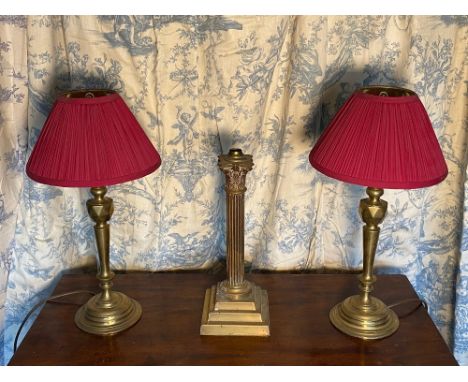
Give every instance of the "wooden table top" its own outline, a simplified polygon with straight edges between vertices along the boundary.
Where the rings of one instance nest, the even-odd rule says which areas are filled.
[[[87,295],[66,296],[61,300],[75,304],[47,303],[12,359],[9,365],[457,365],[456,361],[423,307],[415,310],[416,302],[394,308],[400,318],[400,329],[387,339],[366,341],[346,336],[335,329],[329,322],[328,313],[332,306],[358,290],[357,275],[343,274],[290,274],[284,273],[248,274],[247,278],[267,290],[269,298],[271,337],[230,337],[200,336],[199,331],[205,290],[223,277],[199,273],[131,273],[116,275],[113,289],[123,292],[139,301],[143,310],[143,316],[135,326],[113,337],[99,337],[81,331],[74,325],[74,315],[79,305],[89,299]],[[406,277],[399,275],[383,275],[378,277],[374,294],[388,305],[417,296]],[[98,290],[97,281],[92,275],[64,275],[54,294],[80,289]]]

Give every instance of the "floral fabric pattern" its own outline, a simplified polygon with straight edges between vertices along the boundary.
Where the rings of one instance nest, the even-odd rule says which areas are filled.
[[[51,187],[33,182],[24,173],[26,161],[57,95],[65,90],[79,88],[112,88],[121,94],[159,152],[163,163],[158,171],[142,179],[108,188],[116,209],[111,221],[111,266],[118,270],[147,270],[208,269],[225,258],[225,215],[224,178],[217,166],[217,156],[235,146],[254,156],[254,167],[247,177],[245,259],[251,269],[288,270],[358,270],[362,265],[362,223],[357,212],[358,200],[365,196],[364,188],[336,181],[318,173],[308,163],[308,152],[335,113],[356,88],[372,84],[392,84],[415,90],[426,107],[450,170],[447,179],[437,186],[415,190],[384,190],[389,212],[383,224],[375,263],[376,273],[402,273],[408,277],[420,297],[428,302],[430,315],[460,363],[468,366],[468,142],[467,104],[468,16],[14,16],[0,16],[0,364],[7,364],[12,355],[16,331],[32,305],[49,295],[63,273],[73,269],[96,267],[96,250],[92,224],[86,212],[87,189]]]

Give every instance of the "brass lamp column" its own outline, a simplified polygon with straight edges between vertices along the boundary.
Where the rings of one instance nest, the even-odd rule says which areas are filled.
[[[348,335],[365,339],[377,339],[386,337],[394,333],[399,327],[398,316],[379,299],[370,295],[376,278],[373,274],[373,266],[380,230],[378,226],[384,218],[387,210],[387,202],[379,198],[384,193],[383,189],[368,187],[366,191],[368,198],[361,200],[359,209],[361,217],[366,224],[363,228],[363,272],[359,278],[361,293],[356,295],[349,297],[331,309],[329,317],[335,327]]]
[[[246,175],[253,167],[252,155],[244,155],[240,149],[231,149],[228,154],[219,156],[218,165],[224,173],[226,178],[227,232],[227,279],[213,286],[206,291],[200,331],[200,335],[265,336],[269,336],[269,313],[267,292],[254,284],[244,279],[244,197],[246,189],[245,184]]]
[[[78,327],[83,330],[90,333],[100,335],[112,335],[122,331],[134,325],[140,318],[142,314],[142,310],[139,303],[120,292],[112,291],[112,281],[114,274],[110,269],[109,252],[110,232],[108,223],[113,213],[113,200],[105,195],[107,191],[107,187],[91,187],[91,193],[95,196],[87,201],[87,207],[89,215],[96,223],[94,228],[95,232],[99,257],[99,270],[97,276],[102,292],[93,297],[84,305],[78,310],[75,316],[75,322]]]

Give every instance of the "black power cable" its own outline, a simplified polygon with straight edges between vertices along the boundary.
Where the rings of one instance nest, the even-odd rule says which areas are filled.
[[[84,290],[77,290],[75,291],[69,292],[56,295],[50,297],[42,300],[37,303],[31,308],[26,316],[23,320],[19,328],[15,337],[14,343],[14,347],[13,352],[15,353],[17,349],[17,343],[21,332],[24,326],[29,318],[37,308],[48,302],[51,302],[56,300],[60,298],[76,294],[86,294],[95,295],[95,293],[90,291]]]

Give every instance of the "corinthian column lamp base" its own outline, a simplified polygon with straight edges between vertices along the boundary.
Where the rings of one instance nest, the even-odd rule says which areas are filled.
[[[226,179],[226,210],[227,256],[226,260],[227,268],[227,279],[213,286],[206,291],[200,330],[200,335],[249,336],[269,336],[269,313],[267,292],[244,278],[244,197],[246,189],[245,185],[246,175],[253,167],[252,156],[243,154],[242,150],[234,148],[230,150],[228,154],[219,156],[218,165],[225,175]]]
[[[270,336],[268,300],[267,292],[251,282],[246,281],[249,287],[249,292],[241,294],[228,293],[221,282],[206,290],[200,334],[203,335],[244,336]]]
[[[348,335],[364,339],[379,339],[387,337],[393,334],[399,328],[399,321],[397,316],[394,311],[389,308],[379,299],[369,295],[369,304],[362,304],[362,296],[358,295],[354,295],[346,299],[332,308],[329,315],[331,323],[340,331]]]
[[[122,293],[114,291],[110,291],[110,296],[107,300],[103,298],[103,293],[100,293],[92,298],[78,310],[75,316],[75,322],[78,327],[84,331],[92,334],[101,335],[113,335],[129,328],[138,322],[142,314],[141,304]]]

